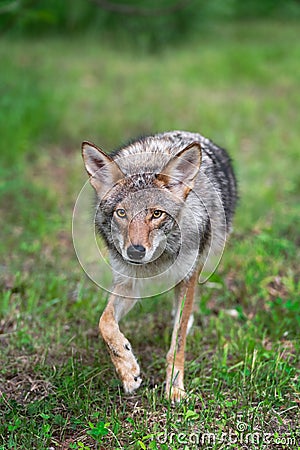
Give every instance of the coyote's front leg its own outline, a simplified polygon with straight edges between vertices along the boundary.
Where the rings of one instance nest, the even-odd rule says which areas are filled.
[[[184,373],[185,351],[186,336],[188,327],[189,319],[193,310],[193,306],[196,286],[199,272],[198,269],[192,276],[188,282],[182,282],[176,287],[177,301],[177,310],[175,318],[170,349],[167,355],[167,366],[166,389],[166,397],[171,399],[172,402],[180,401],[185,395],[184,384]]]
[[[136,299],[118,296],[115,292],[110,297],[107,305],[100,319],[99,328],[101,334],[106,344],[117,373],[121,380],[122,381],[125,392],[130,393],[139,387],[141,383],[140,373],[140,369],[129,342],[126,338],[120,331],[118,323],[121,318],[133,307],[136,302]]]

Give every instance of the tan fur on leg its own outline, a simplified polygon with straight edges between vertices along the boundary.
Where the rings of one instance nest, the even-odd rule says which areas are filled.
[[[184,384],[184,371],[185,347],[188,324],[193,308],[195,290],[197,283],[199,271],[197,270],[192,276],[188,282],[181,282],[177,288],[177,299],[178,297],[177,309],[172,336],[171,345],[167,357],[166,397],[171,399],[172,402],[180,401],[185,395]]]
[[[122,381],[125,392],[130,393],[139,387],[141,383],[140,372],[140,368],[134,355],[130,343],[120,331],[118,323],[121,317],[127,313],[132,308],[137,300],[111,295],[107,306],[100,319],[99,328],[101,334],[106,344],[117,373],[121,380]]]

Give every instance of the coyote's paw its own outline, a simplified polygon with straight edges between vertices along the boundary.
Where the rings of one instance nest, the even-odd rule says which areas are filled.
[[[117,355],[119,356],[112,355],[112,359],[119,377],[123,384],[124,391],[127,393],[131,393],[135,390],[141,385],[142,381],[140,374],[140,368],[128,342],[124,345],[125,351],[122,355]]]
[[[137,389],[138,389],[142,382],[142,378],[138,375],[134,376],[131,374],[127,375],[125,380],[123,377],[122,382],[123,380],[123,386],[125,393],[131,393]]]
[[[167,371],[167,377],[166,384],[165,397],[173,403],[176,403],[181,401],[186,395],[184,387],[183,378],[183,372],[178,369],[177,370],[175,366],[173,368],[169,367]],[[172,380],[172,376],[173,374],[173,378]]]
[[[138,389],[142,382],[142,380],[140,376],[140,368],[132,353],[132,360],[129,365],[129,361],[123,361],[124,363],[121,367],[117,368],[117,371],[121,380],[123,384],[124,391],[127,393],[131,393],[137,389]]]
[[[172,404],[178,403],[186,397],[186,393],[184,389],[185,388],[174,387],[168,388],[170,389],[166,390],[166,398],[171,401]]]

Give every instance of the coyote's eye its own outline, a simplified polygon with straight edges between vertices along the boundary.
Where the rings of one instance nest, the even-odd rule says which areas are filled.
[[[153,215],[152,213],[152,218],[157,219],[161,217],[163,213],[163,211],[159,210],[154,210]]]
[[[115,211],[117,216],[121,218],[125,218],[126,217],[126,213],[124,209],[118,209]]]

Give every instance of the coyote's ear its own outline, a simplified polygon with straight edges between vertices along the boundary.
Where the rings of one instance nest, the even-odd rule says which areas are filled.
[[[180,197],[180,198],[185,199],[188,194],[193,187],[195,178],[199,171],[202,157],[201,147],[199,143],[196,142],[189,145],[183,150],[170,160],[162,171],[157,177],[158,180],[163,183],[163,185]]]
[[[84,141],[82,144],[82,154],[86,170],[90,178],[90,182],[100,197],[104,195],[117,181],[118,181],[125,176],[117,164],[107,155],[100,149],[90,142]]]

